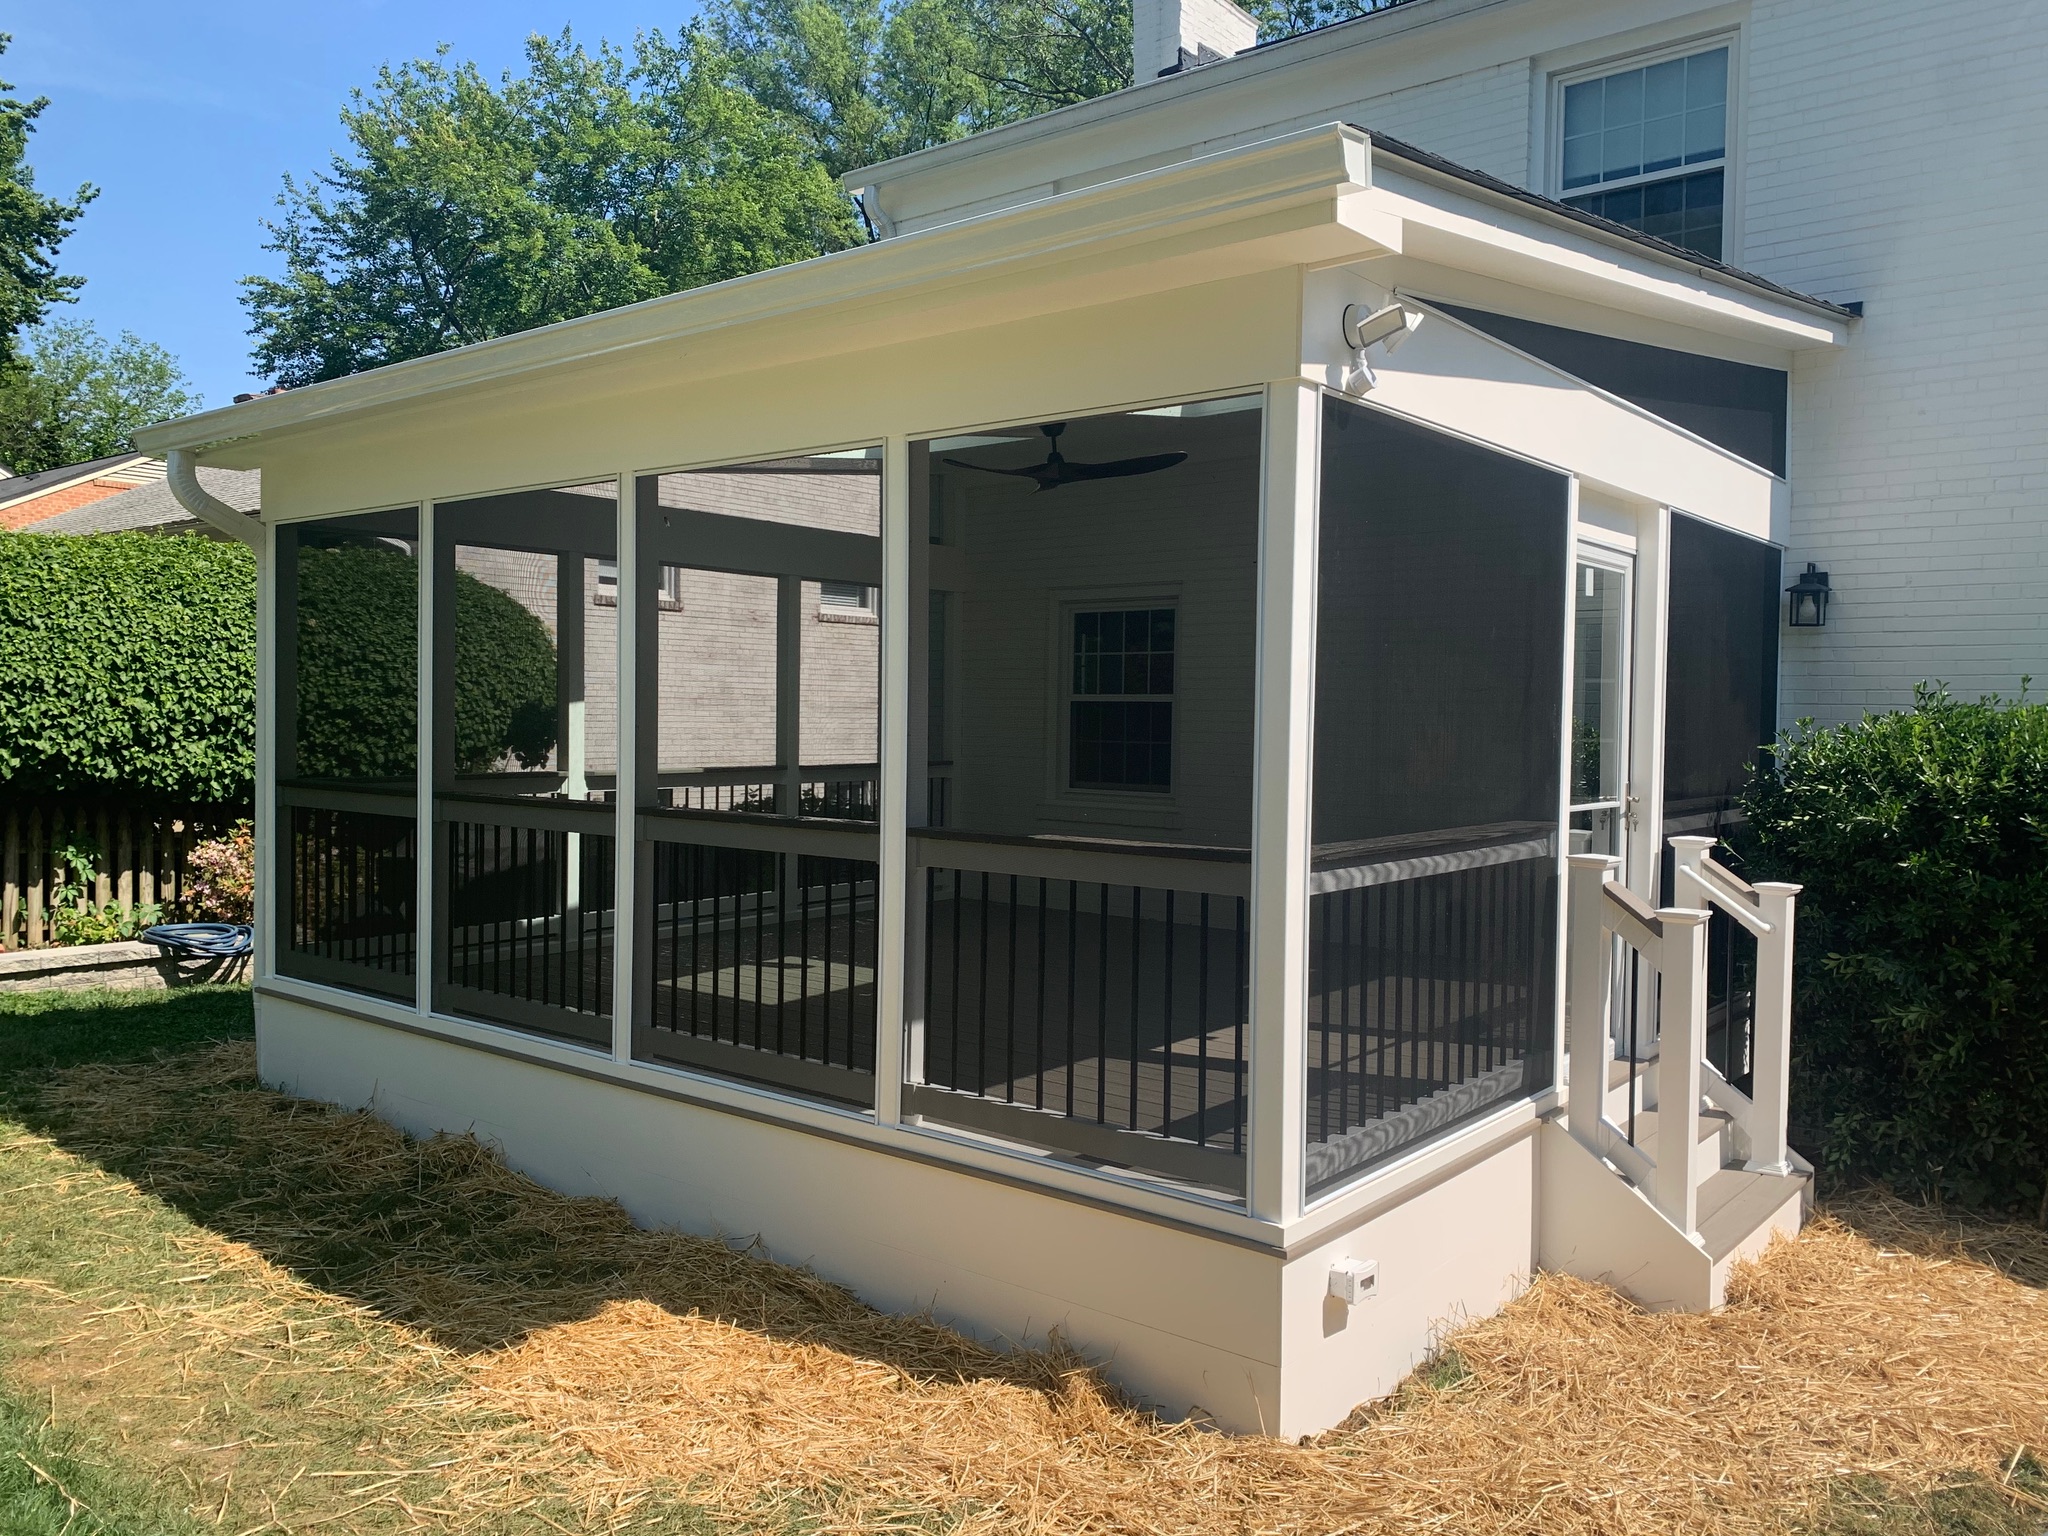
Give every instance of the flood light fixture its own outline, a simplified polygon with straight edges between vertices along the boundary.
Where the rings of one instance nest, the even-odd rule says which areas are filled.
[[[1368,348],[1378,346],[1389,356],[1423,320],[1423,313],[1395,302],[1370,311],[1357,304],[1346,305],[1341,318],[1341,332],[1345,344],[1353,353],[1353,362],[1344,382],[1345,392],[1360,396],[1377,386],[1378,378],[1366,354]]]

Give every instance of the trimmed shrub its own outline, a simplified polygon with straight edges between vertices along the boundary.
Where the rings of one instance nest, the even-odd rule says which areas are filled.
[[[1750,825],[1744,841],[1752,878],[1797,880],[1806,887],[1798,908],[1794,1118],[1820,1134],[1826,1165],[1968,1204],[2048,1213],[2048,706],[1987,699],[1968,704],[1923,686],[1912,709],[1826,730],[1804,723],[1777,744],[1775,771],[1762,775],[1745,801]]]
[[[247,547],[199,538],[122,533],[83,537],[0,532],[0,783],[21,794],[97,794],[115,790],[205,805],[248,800],[253,776],[254,632],[254,561]]]
[[[299,551],[298,771],[303,777],[367,780],[411,777],[416,751],[417,568],[413,558],[386,545],[351,543]],[[459,773],[491,771],[508,758],[527,768],[543,763],[556,742],[555,646],[547,626],[513,597],[459,569],[453,584],[458,666],[455,682],[455,763]]]

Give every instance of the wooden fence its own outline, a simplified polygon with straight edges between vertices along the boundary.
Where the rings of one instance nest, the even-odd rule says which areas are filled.
[[[188,855],[195,846],[227,831],[250,812],[234,806],[147,808],[112,800],[6,800],[0,804],[0,941],[5,950],[39,947],[50,941],[49,918],[59,890],[76,882],[74,873],[60,855],[69,846],[88,851],[93,877],[71,904],[99,909],[115,903],[125,915],[138,905],[159,904],[167,921],[191,915],[183,910],[189,882]]]

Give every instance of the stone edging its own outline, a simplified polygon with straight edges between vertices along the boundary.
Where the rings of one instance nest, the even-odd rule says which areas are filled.
[[[136,941],[121,941],[103,944],[41,948],[0,953],[0,992],[80,989],[102,987],[121,989],[161,989],[203,982],[243,982],[249,978],[249,958],[174,957],[157,945]]]

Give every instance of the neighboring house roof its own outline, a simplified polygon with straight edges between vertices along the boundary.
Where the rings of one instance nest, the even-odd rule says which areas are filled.
[[[130,452],[26,475],[12,476],[0,481],[0,528],[16,529],[163,478],[165,471],[162,461],[145,454]]]
[[[160,480],[36,522],[23,531],[38,533],[79,534],[137,530],[172,533],[195,531],[212,535],[211,530],[177,502],[168,484]],[[227,469],[203,466],[196,470],[202,487],[225,503],[243,512],[256,513],[260,503],[260,471]]]

